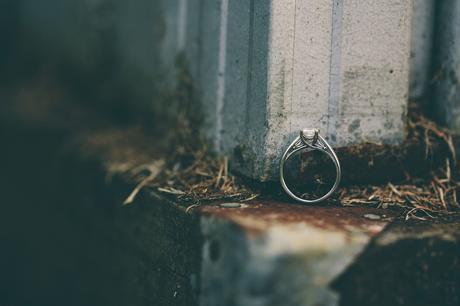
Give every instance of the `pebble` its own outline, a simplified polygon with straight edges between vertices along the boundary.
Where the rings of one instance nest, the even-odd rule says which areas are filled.
[[[381,218],[381,216],[373,214],[365,214],[364,217],[371,220],[380,220]]]
[[[220,207],[227,208],[237,208],[241,207],[241,204],[239,203],[223,203],[219,205]]]

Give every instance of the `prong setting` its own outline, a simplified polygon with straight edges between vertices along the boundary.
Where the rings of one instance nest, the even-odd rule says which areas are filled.
[[[314,145],[318,140],[319,131],[318,129],[310,128],[308,129],[304,129],[300,131],[300,137],[305,144],[310,145]]]

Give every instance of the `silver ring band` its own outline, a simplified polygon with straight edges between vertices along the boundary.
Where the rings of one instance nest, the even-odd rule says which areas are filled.
[[[282,156],[280,164],[280,178],[281,184],[286,193],[292,198],[300,202],[308,204],[320,202],[328,198],[337,188],[341,179],[341,170],[340,163],[333,149],[319,133],[319,129],[305,129],[300,131],[300,135],[291,143]],[[316,199],[305,199],[297,196],[290,190],[285,181],[284,176],[284,168],[286,161],[296,153],[302,150],[308,151],[318,150],[327,154],[332,160],[336,169],[336,178],[333,186],[326,194]]]

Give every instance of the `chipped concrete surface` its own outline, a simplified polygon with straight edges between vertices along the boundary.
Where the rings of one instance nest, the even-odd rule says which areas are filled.
[[[305,224],[326,230],[339,231],[346,233],[363,232],[370,236],[374,235],[382,230],[384,225],[398,214],[392,211],[385,211],[383,215],[381,210],[369,208],[360,208],[322,207],[299,205],[288,205],[275,201],[264,200],[245,204],[237,208],[227,208],[219,206],[204,206],[200,208],[200,212],[207,215],[219,218],[225,218],[231,220],[243,228],[249,233],[259,234],[272,226],[277,225],[292,225]],[[382,218],[378,220],[370,220],[365,217],[368,214],[378,215]]]
[[[341,304],[346,305],[373,305],[377,306],[398,305],[414,305],[421,306],[444,305],[458,305],[460,301],[459,280],[460,263],[459,258],[460,251],[459,214],[446,214],[429,221],[405,221],[398,219],[391,224],[369,244],[365,251],[347,269],[338,279],[334,281],[332,287],[341,293]]]
[[[201,284],[202,290],[200,305],[286,305],[290,306],[301,305],[338,305],[340,296],[329,287],[330,283],[348,267],[369,242],[372,237],[382,231],[386,225],[394,216],[387,216],[377,221],[365,219],[364,214],[379,212],[372,209],[321,207],[309,207],[297,205],[287,205],[275,202],[264,201],[246,204],[239,208],[224,208],[217,206],[204,206],[199,209],[202,215],[201,224],[204,240]]]
[[[201,226],[204,242],[202,251],[201,294],[200,305],[286,305],[290,306],[327,305],[364,305],[369,301],[374,305],[455,305],[458,300],[458,254],[459,229],[458,214],[444,215],[431,222],[411,221],[402,221],[397,211],[357,207],[341,207],[288,205],[277,201],[261,200],[243,204],[238,208],[227,208],[216,205],[199,207],[198,212],[201,217]],[[430,289],[437,294],[431,296]],[[387,288],[392,288],[389,295]]]
[[[446,241],[455,242],[460,238],[460,224],[457,222],[441,222],[443,223],[425,224],[413,224],[409,227],[400,224],[392,227],[392,230],[380,236],[376,240],[376,245],[385,246],[407,239],[413,239],[417,240],[428,239],[434,239]]]

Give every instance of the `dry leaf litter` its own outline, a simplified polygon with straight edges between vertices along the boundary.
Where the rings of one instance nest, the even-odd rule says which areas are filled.
[[[450,157],[445,159],[445,165],[431,174],[431,180],[418,180],[408,177],[406,181],[398,184],[388,183],[384,185],[374,186],[349,186],[341,188],[337,193],[336,200],[340,205],[347,206],[367,205],[384,209],[391,208],[398,208],[405,211],[406,219],[414,219],[427,220],[435,217],[440,213],[447,213],[458,210],[460,206],[457,199],[460,183],[457,179],[457,172],[456,154],[451,133],[417,112],[412,115],[408,123],[408,128],[419,140],[424,142],[426,158],[431,154],[431,144],[435,141],[442,141],[446,143],[450,151]],[[146,167],[142,167],[131,172],[138,184],[126,200],[125,204],[131,203],[139,191],[145,187],[150,187],[181,202],[186,203],[192,208],[203,203],[217,201],[249,201],[258,197],[259,193],[239,181],[237,177],[230,173],[227,157],[216,158],[211,155],[203,144],[192,144],[183,140],[192,139],[190,133],[186,133],[181,135],[169,162],[159,160]],[[189,126],[183,126],[178,129],[189,131]]]

